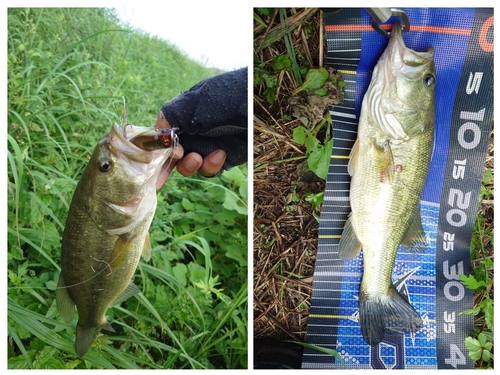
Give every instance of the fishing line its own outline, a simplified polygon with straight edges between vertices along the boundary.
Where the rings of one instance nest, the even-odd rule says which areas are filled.
[[[159,178],[159,177],[171,172],[167,172],[174,161],[174,159],[170,158],[168,158],[168,162],[165,162],[162,166],[159,174],[158,175],[158,180]],[[170,152],[171,154],[171,151]]]
[[[118,257],[120,255],[131,239],[133,239],[133,237],[129,238],[122,248],[118,253],[116,257],[110,260],[109,262],[107,261],[95,258],[90,255],[89,256],[97,262],[106,264],[107,266],[102,269],[92,276],[87,279],[75,284],[70,285],[66,285],[63,287],[58,286],[53,289],[46,287],[28,287],[30,286],[22,287],[24,286],[16,287],[9,287],[8,290],[23,289],[40,289],[52,291],[60,289],[65,289],[75,287],[83,284],[90,281],[94,278],[100,275],[104,271],[108,270],[108,266],[112,270],[111,266]]]
[[[171,135],[171,146],[168,151],[168,164],[164,163],[162,166],[159,174],[157,179],[158,181],[159,177],[165,175],[174,161],[174,159],[170,158],[171,154],[175,152],[178,148],[179,142],[178,136],[175,131],[176,128],[172,128],[175,130],[172,130]]]

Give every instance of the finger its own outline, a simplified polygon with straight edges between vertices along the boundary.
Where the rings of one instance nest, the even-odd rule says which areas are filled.
[[[157,119],[155,126],[155,128],[171,128],[171,126],[168,121],[165,117],[162,111],[160,110],[158,114]]]
[[[177,169],[180,174],[186,177],[189,177],[196,173],[203,163],[203,158],[197,153],[189,153],[177,163]]]
[[[203,163],[198,172],[202,175],[207,177],[216,175],[221,169],[226,159],[226,152],[221,149],[213,151],[209,154],[203,159]]]

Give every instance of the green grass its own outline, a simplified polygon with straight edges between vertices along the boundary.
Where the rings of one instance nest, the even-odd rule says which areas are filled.
[[[121,25],[113,11],[106,9],[8,9],[8,230],[8,368],[159,368],[247,368],[247,168],[243,165],[212,179],[186,178],[174,173],[158,196],[157,214],[151,228],[152,258],[148,263],[140,262],[134,281],[143,293],[107,311],[116,334],[101,334],[83,359],[76,356],[74,346],[75,322],[67,323],[61,319],[55,306],[55,291],[60,269],[60,241],[74,188],[97,141],[108,132],[113,122],[122,123],[122,97],[126,97],[128,121],[136,125],[153,126],[161,105],[201,80],[215,73],[192,61],[167,42]]]

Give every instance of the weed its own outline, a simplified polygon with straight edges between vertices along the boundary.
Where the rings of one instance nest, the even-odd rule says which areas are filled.
[[[305,145],[308,164],[309,169],[315,173],[319,178],[326,179],[329,166],[331,152],[333,144],[333,138],[329,138],[324,144],[321,144],[311,131],[303,126],[299,126],[293,130],[294,142]],[[328,132],[331,127],[327,126]]]

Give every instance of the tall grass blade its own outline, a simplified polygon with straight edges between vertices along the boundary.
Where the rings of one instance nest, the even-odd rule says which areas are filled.
[[[295,51],[290,33],[284,34],[284,38],[288,54],[289,54],[292,65],[292,69],[294,73],[294,76],[298,86],[302,86],[303,82],[300,72],[299,66],[297,62]],[[283,7],[280,12],[280,20],[282,24],[283,28],[286,28],[288,22],[287,21],[286,11]]]
[[[141,293],[135,296],[139,301],[143,303],[146,307],[157,320],[161,327],[166,331],[169,336],[174,342],[181,352],[181,357],[188,361],[192,368],[206,368],[202,364],[194,359],[189,355],[177,336],[173,333],[166,323],[165,323],[156,310],[146,298]]]
[[[13,327],[8,323],[8,332],[11,337],[18,347],[26,361],[28,368],[32,368],[32,362],[30,357],[24,345],[17,334],[17,333]]]
[[[21,230],[18,232],[9,227],[7,231],[19,237],[19,239],[30,245],[30,246],[36,250],[46,259],[60,272],[60,267],[52,258],[52,257],[45,252],[42,247],[33,242],[31,238],[34,237],[40,240],[43,236],[43,232],[39,235],[40,232],[36,230],[26,228]]]

